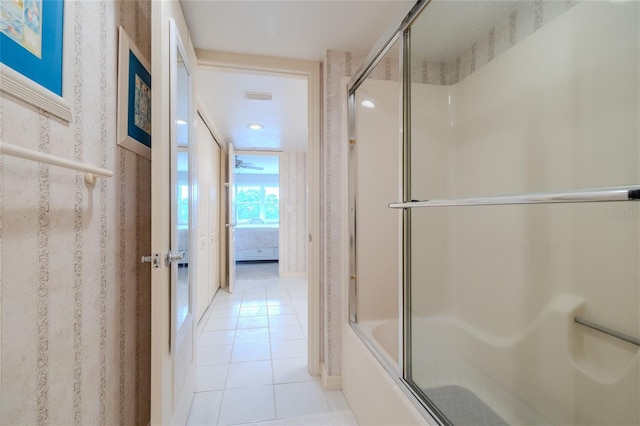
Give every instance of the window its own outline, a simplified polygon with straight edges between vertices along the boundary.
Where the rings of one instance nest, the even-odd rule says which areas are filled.
[[[179,229],[188,228],[189,222],[189,187],[188,183],[186,184],[179,184],[178,189],[179,193],[178,194],[178,225],[177,223]]]
[[[236,222],[238,225],[257,224],[279,224],[279,187],[276,185],[258,185],[242,184],[236,186]]]

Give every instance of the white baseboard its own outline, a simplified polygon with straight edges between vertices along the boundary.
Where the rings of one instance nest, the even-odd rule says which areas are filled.
[[[328,372],[325,364],[323,362],[321,365],[321,383],[324,389],[328,391],[337,390],[342,390],[342,377],[339,375],[332,376],[328,375]]]

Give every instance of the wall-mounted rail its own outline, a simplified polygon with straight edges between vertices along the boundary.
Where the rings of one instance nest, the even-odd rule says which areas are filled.
[[[113,172],[109,170],[91,165],[69,160],[52,155],[10,144],[0,142],[0,153],[21,158],[79,171],[85,173],[85,180],[91,184],[95,184],[97,176],[104,177],[113,177]]]
[[[579,317],[574,317],[575,322],[587,327],[619,339],[635,345],[640,347],[640,339],[622,333],[600,325],[584,319]]]
[[[569,203],[579,203],[625,201],[636,201],[640,200],[640,186],[630,186],[626,187],[615,187],[592,189],[569,192],[547,193],[535,193],[516,195],[473,198],[455,199],[416,200],[409,202],[402,202],[390,203],[388,207],[397,209],[406,208],[439,207],[470,206],[505,205],[530,204]]]

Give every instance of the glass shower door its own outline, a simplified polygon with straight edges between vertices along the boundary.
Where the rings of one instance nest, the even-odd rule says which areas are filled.
[[[605,201],[634,198],[640,178],[640,11],[638,2],[465,2],[431,1],[407,31],[409,57],[405,77],[410,95],[404,102],[410,120],[405,149],[407,168],[405,194],[406,248],[405,292],[409,295],[405,316],[405,379],[445,424],[640,424],[640,341],[640,205],[633,201]],[[559,197],[590,198],[591,202],[547,204]],[[411,200],[431,200],[420,206]],[[606,191],[579,192],[594,188]]]
[[[350,137],[350,184],[351,240],[358,249],[352,251],[350,290],[350,317],[357,330],[374,349],[387,367],[397,373],[399,369],[400,342],[400,267],[401,213],[388,208],[388,203],[398,199],[401,191],[401,98],[402,88],[399,63],[400,57],[399,42],[392,44],[367,77],[351,95],[351,112],[356,118]]]

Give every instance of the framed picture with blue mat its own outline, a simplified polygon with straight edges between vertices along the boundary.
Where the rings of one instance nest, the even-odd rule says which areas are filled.
[[[63,97],[63,68],[64,0],[1,0],[0,5],[0,89],[24,101],[53,114],[67,121],[71,119],[70,109]]]
[[[150,65],[129,37],[124,29],[120,26],[119,33],[118,93],[118,107],[117,124],[118,144],[146,158],[151,160],[151,82]]]

